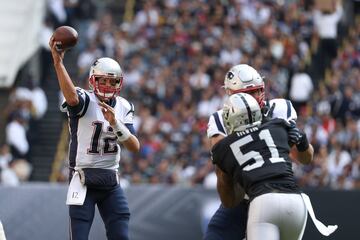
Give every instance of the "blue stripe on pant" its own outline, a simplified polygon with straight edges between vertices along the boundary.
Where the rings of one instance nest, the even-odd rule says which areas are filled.
[[[95,211],[95,206],[96,204],[105,225],[107,238],[110,240],[128,240],[128,226],[130,214],[126,198],[124,193],[119,185],[110,190],[101,190],[88,188],[86,198],[82,206],[73,205],[69,206],[70,224],[70,239],[75,240],[87,240],[93,220]]]
[[[221,205],[212,217],[208,225],[205,235],[204,240],[241,240],[245,238],[247,218],[248,208],[249,205],[247,200],[241,201],[239,205],[234,208],[226,208]]]

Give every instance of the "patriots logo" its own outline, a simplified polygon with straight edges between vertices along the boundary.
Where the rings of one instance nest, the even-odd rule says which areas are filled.
[[[227,78],[231,80],[232,79],[234,78],[234,74],[232,72],[228,72],[227,74]]]
[[[92,66],[96,66],[99,62],[97,59],[93,64]]]

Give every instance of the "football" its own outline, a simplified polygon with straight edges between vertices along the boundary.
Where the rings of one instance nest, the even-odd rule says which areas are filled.
[[[57,28],[56,28],[53,34],[54,40],[57,41],[61,42],[61,44],[57,44],[57,46],[56,46],[58,50],[66,50],[71,48],[75,46],[78,40],[78,35],[77,31],[73,28],[69,26],[61,26]]]

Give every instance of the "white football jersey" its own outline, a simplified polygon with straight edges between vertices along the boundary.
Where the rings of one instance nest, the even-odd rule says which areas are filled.
[[[291,101],[284,99],[276,98],[278,99],[275,99],[269,100],[269,106],[272,106],[273,103],[275,103],[275,109],[274,107],[272,118],[280,118],[288,121],[292,120],[296,121],[297,119],[297,114],[295,110],[292,105]],[[225,126],[224,125],[222,117],[222,109],[216,112],[210,116],[208,124],[207,133],[208,138],[210,138],[218,134],[225,136],[227,135]]]
[[[112,129],[109,123],[104,117],[100,107],[98,104],[99,100],[92,91],[87,91],[77,87],[77,91],[80,101],[84,102],[77,107],[81,106],[81,109],[76,109],[76,107],[67,107],[66,102],[61,105],[61,109],[63,112],[67,112],[69,119],[69,129],[71,136],[69,147],[69,159],[70,167],[77,168],[92,168],[113,169],[117,169],[119,165],[121,148],[117,141],[117,138]],[[116,119],[120,120],[123,124],[133,124],[134,110],[134,106],[125,99],[119,96],[118,97],[114,106]]]

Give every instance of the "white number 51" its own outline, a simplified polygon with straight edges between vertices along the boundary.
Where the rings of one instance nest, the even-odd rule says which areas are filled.
[[[260,167],[264,164],[264,160],[260,153],[256,151],[251,151],[244,154],[241,151],[240,147],[241,147],[246,144],[251,142],[255,140],[249,135],[247,136],[233,143],[230,146],[234,155],[236,159],[240,165],[241,166],[247,163],[249,160],[254,159],[255,163],[248,165],[243,168],[244,171],[250,171],[252,170]],[[275,144],[269,130],[265,129],[266,130],[261,130],[259,134],[260,139],[264,140],[271,153],[271,158],[269,159],[271,163],[284,162],[286,161],[283,158],[279,157],[279,154]]]

